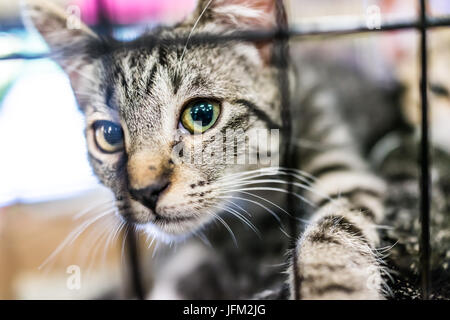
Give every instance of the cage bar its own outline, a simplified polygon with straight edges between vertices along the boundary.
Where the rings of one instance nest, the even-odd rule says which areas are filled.
[[[427,85],[428,80],[427,29],[437,27],[450,27],[450,17],[436,18],[427,18],[426,9],[426,0],[419,0],[420,10],[420,19],[416,21],[383,24],[379,29],[369,29],[365,26],[354,28],[333,29],[316,31],[303,31],[299,29],[289,28],[284,20],[281,12],[278,13],[277,26],[275,30],[264,31],[254,30],[239,31],[224,35],[206,34],[189,36],[189,45],[195,45],[211,43],[224,43],[232,41],[258,42],[267,41],[274,41],[274,58],[280,69],[279,85],[282,102],[283,133],[286,144],[283,166],[292,167],[292,149],[290,145],[291,133],[289,87],[289,78],[287,73],[288,53],[288,43],[290,39],[301,40],[316,37],[344,36],[349,35],[412,29],[420,31],[421,79],[420,83],[422,116],[419,166],[421,174],[420,179],[420,213],[421,223],[420,246],[420,271],[422,295],[422,299],[429,299],[431,287],[430,266],[430,194],[431,190],[430,179],[430,158]],[[142,299],[144,295],[142,279],[139,265],[138,246],[134,230],[131,226],[127,235],[127,245],[129,269],[131,273],[131,278],[135,297]],[[0,61],[21,59],[26,60],[51,58],[51,54],[17,54],[0,57]],[[150,36],[131,44],[138,46],[153,45],[162,39]],[[300,282],[297,276],[297,260],[295,256],[293,263],[295,275],[295,281],[294,298],[300,298],[299,292]],[[181,37],[174,39],[163,39],[165,44],[184,44],[188,38]],[[293,212],[295,205],[290,195],[292,184],[287,185],[288,209]],[[291,234],[295,242],[297,225],[294,216],[290,223]],[[101,11],[102,30],[111,30],[111,26]],[[104,8],[102,0],[98,0],[100,9]],[[131,45],[116,42],[118,49],[123,45]],[[281,4],[282,0],[277,0],[277,4]]]
[[[293,168],[294,156],[292,148],[292,126],[290,90],[288,69],[289,67],[289,38],[287,16],[283,6],[283,0],[277,0],[277,25],[278,29],[275,43],[273,49],[273,61],[278,69],[278,85],[280,94],[283,144],[285,148],[283,151],[282,166],[286,168]],[[289,247],[291,252],[293,279],[294,280],[293,297],[296,300],[300,299],[300,284],[297,254],[295,249],[298,230],[297,221],[295,211],[295,200],[293,196],[293,188],[292,177],[289,175],[287,179],[286,190],[287,210],[290,214],[289,219],[289,226],[290,240]]]
[[[130,281],[131,296],[135,297],[139,300],[143,300],[145,297],[145,292],[142,274],[141,269],[139,251],[139,245],[135,229],[132,225],[128,225],[125,237],[125,239],[127,246],[126,245],[127,250],[126,250],[128,265],[128,269],[130,273],[129,279]]]
[[[420,271],[422,294],[422,299],[429,299],[431,286],[430,271],[430,193],[431,189],[430,180],[430,165],[429,130],[428,117],[429,119],[428,100],[428,66],[427,47],[426,0],[420,0],[420,33],[421,37],[420,41],[421,69],[420,91],[421,93],[421,131],[420,154],[419,162],[421,167],[420,184],[421,195],[420,200],[420,221],[421,225],[420,244]]]
[[[422,25],[421,21],[411,21],[409,22],[385,24],[380,26],[380,29],[369,29],[365,26],[354,28],[333,29],[316,31],[304,31],[300,29],[292,28],[286,28],[266,31],[256,30],[243,30],[224,35],[207,34],[197,35],[192,35],[189,39],[190,45],[197,45],[209,43],[223,43],[233,41],[258,42],[288,38],[293,40],[300,41],[309,38],[336,36],[342,36],[371,33],[376,32],[384,32],[401,30],[416,29],[420,30]],[[31,60],[36,59],[51,58],[51,54],[25,54],[18,53],[0,57],[0,60]],[[426,29],[438,27],[450,27],[450,17],[444,17],[440,18],[428,18],[425,22]],[[164,44],[184,44],[188,37],[180,37],[175,39],[164,39]],[[159,40],[155,37],[147,37],[142,41],[134,44],[142,46],[147,42],[153,41],[152,45]],[[5,29],[0,29],[5,32]]]

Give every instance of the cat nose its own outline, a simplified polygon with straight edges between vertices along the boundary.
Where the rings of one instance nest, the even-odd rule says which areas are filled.
[[[167,189],[170,184],[169,180],[164,178],[154,183],[153,183],[147,187],[142,189],[130,189],[130,193],[133,198],[141,203],[148,208],[150,208],[155,214],[156,205],[159,198],[162,192]]]

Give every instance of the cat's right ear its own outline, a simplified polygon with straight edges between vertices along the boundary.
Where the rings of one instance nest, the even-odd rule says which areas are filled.
[[[62,8],[47,0],[22,0],[22,15],[24,23],[27,28],[36,29],[42,36],[50,48],[51,52],[51,57],[58,62],[65,71],[71,76],[73,72],[70,70],[74,70],[82,63],[86,63],[89,58],[89,48],[95,43],[100,41],[98,36],[89,27],[82,23],[79,16],[73,12],[73,8],[69,8],[67,12]]]

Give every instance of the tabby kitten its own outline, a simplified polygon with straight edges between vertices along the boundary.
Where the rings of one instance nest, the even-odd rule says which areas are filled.
[[[447,72],[450,68],[450,32],[446,29],[436,29],[430,32],[428,44],[429,50],[429,84],[430,126],[432,143],[436,147],[450,154],[450,128],[448,124],[450,120],[450,79]],[[417,48],[411,48],[397,64],[397,76],[403,85],[404,89],[403,100],[401,105],[406,122],[417,131],[419,131],[421,120],[421,115],[420,92],[417,85],[419,77],[419,67],[417,59],[418,53]]]
[[[400,104],[402,111],[404,126],[396,126],[377,143],[371,152],[377,170],[388,183],[388,195],[385,202],[386,212],[383,224],[396,227],[380,230],[383,246],[392,247],[385,261],[392,271],[390,280],[393,297],[400,299],[421,299],[420,280],[419,244],[420,226],[420,191],[418,187],[420,179],[420,172],[417,167],[420,151],[421,102],[419,87],[419,58],[417,50],[411,47],[397,64],[397,76],[403,87],[403,96]],[[429,34],[429,94],[431,153],[431,190],[430,233],[431,255],[431,290],[430,295],[432,299],[450,299],[450,197],[450,133],[448,124],[450,123],[450,78],[448,73],[450,57],[450,34],[448,30],[434,29]]]
[[[91,164],[100,181],[114,193],[120,214],[139,229],[153,236],[159,241],[173,242],[199,232],[213,220],[223,222],[224,217],[231,213],[243,217],[246,203],[264,205],[267,198],[251,196],[249,185],[258,187],[267,182],[272,192],[284,190],[279,186],[290,182],[282,179],[290,176],[303,193],[297,196],[311,207],[312,216],[295,248],[298,271],[289,266],[291,298],[297,290],[301,299],[382,299],[381,267],[375,249],[379,241],[375,226],[383,217],[382,199],[385,184],[367,170],[344,123],[338,119],[332,89],[321,87],[321,81],[308,66],[290,67],[289,73],[296,78],[290,91],[295,108],[294,136],[316,143],[317,148],[300,148],[302,168],[287,168],[232,164],[222,161],[180,161],[180,152],[173,152],[174,146],[182,145],[184,150],[195,150],[200,153],[214,143],[215,134],[232,129],[248,134],[258,129],[275,129],[281,127],[281,94],[278,87],[280,72],[271,59],[272,43],[233,42],[208,44],[186,44],[185,40],[174,44],[168,40],[214,34],[225,35],[236,30],[254,29],[258,30],[276,27],[278,2],[274,0],[200,0],[194,13],[179,25],[156,29],[145,36],[146,42],[120,43],[105,40],[84,25],[78,29],[67,29],[65,12],[48,2],[28,0],[25,12],[49,45],[56,60],[68,75],[86,121],[86,136]],[[194,249],[177,261],[178,269],[193,263]],[[270,144],[269,154],[279,154],[278,146]],[[240,153],[262,152],[246,146]],[[298,272],[299,287],[294,288],[294,272]],[[175,297],[188,298],[194,295],[176,293]],[[277,230],[279,226],[274,220],[272,228]],[[281,177],[274,179],[274,172]],[[227,139],[225,143],[235,145]]]

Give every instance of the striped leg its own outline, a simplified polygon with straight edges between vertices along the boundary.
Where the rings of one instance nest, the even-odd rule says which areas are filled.
[[[298,277],[300,284],[299,293],[301,299],[381,299],[382,283],[380,262],[374,250],[379,241],[375,226],[382,219],[383,213],[382,199],[385,187],[382,181],[370,173],[351,142],[351,136],[341,122],[330,116],[330,108],[319,108],[328,105],[327,100],[319,97],[314,104],[315,123],[304,126],[303,136],[321,143],[317,144],[325,147],[303,152],[303,169],[317,178],[311,187],[314,191],[307,196],[316,206],[313,216],[297,244]],[[320,114],[320,110],[327,111]]]

